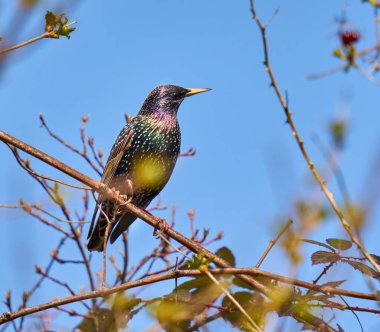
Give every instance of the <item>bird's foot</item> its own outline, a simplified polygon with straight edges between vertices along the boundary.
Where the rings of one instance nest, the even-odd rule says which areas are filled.
[[[120,204],[120,206],[124,206],[127,205],[132,202],[132,196],[125,195],[121,195],[121,197],[124,201],[124,203]]]
[[[118,190],[114,187],[111,188],[112,194],[116,197],[114,198],[119,199],[121,195],[119,190]]]
[[[167,223],[165,219],[159,219],[159,220],[155,228],[154,229],[153,236],[157,236],[159,230],[162,233],[166,233],[166,232],[169,228],[169,224]]]
[[[119,201],[124,201],[118,206],[124,206],[132,202],[132,196],[124,195],[120,193],[120,191],[113,187],[111,189],[113,193],[116,197],[115,198]]]

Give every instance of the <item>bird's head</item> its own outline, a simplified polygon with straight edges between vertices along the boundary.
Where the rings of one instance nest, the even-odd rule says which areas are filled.
[[[185,98],[199,93],[205,92],[211,89],[203,88],[190,89],[174,85],[161,85],[152,90],[149,94],[145,100],[140,112],[141,115],[153,115],[158,112],[172,115],[176,115],[177,112],[180,105]]]

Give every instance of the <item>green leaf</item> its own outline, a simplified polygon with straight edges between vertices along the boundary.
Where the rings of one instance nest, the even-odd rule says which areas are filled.
[[[263,297],[259,294],[254,292],[238,292],[231,294],[234,298],[245,310],[248,314],[258,325],[263,326],[265,317],[265,311],[263,307],[265,302]],[[251,326],[241,312],[236,306],[230,299],[229,297],[225,296],[222,301],[222,306],[226,308],[227,310],[222,311],[222,317],[234,326],[246,331],[246,330],[251,331]]]
[[[45,30],[48,34],[48,37],[53,38],[60,38],[60,36],[64,36],[69,39],[70,39],[70,34],[77,28],[73,27],[69,27],[68,23],[68,19],[63,13],[59,15],[55,15],[53,12],[47,11],[45,17]]]
[[[271,287],[276,284],[276,281],[271,280],[265,277],[259,276],[252,276],[250,277],[256,280],[260,283],[268,287]],[[236,277],[235,276],[232,280],[232,284],[239,287],[250,290],[254,290],[254,288],[240,279]]]
[[[302,241],[308,243],[317,245],[328,249],[332,251],[333,252],[335,252],[335,249],[332,247],[324,243],[317,241],[309,239],[302,239]]]
[[[253,290],[254,288],[248,284],[236,277],[235,276],[232,280],[232,284],[236,286],[250,290]]]
[[[191,260],[186,260],[184,264],[185,265],[187,269],[194,269],[199,270],[205,267],[209,267],[207,266],[214,260],[212,259],[206,258],[204,254],[201,253],[197,255],[193,255]]]
[[[116,294],[113,300],[112,307],[112,309],[121,309],[127,312],[133,309],[143,301],[139,298],[128,298],[125,294],[121,292]]]
[[[329,238],[325,241],[335,248],[341,251],[347,250],[351,248],[352,246],[352,242],[347,240],[334,238]]]
[[[346,260],[345,262],[347,263],[364,274],[370,277],[374,278],[379,279],[379,273],[367,265],[363,263],[359,262]]]
[[[53,189],[52,194],[56,202],[59,206],[64,206],[64,200],[62,190],[60,186],[57,182],[54,182],[54,186]]]
[[[219,298],[222,293],[222,291],[220,287],[211,282],[211,284],[207,283],[203,276],[196,280],[191,280],[190,282],[186,282],[181,289],[177,288],[171,293],[166,296],[154,310],[157,318],[160,324],[166,331],[175,332],[180,332],[188,330],[195,316],[204,311],[209,303],[214,303]],[[192,293],[187,289],[193,289]]]
[[[158,321],[164,330],[171,332],[180,332],[189,329],[192,318],[195,316],[199,307],[194,305],[190,302],[185,302],[177,301],[170,299],[163,299],[160,303],[155,309],[155,313]]]
[[[289,313],[293,313],[291,315],[301,323],[303,323],[301,330],[314,331],[336,331],[332,328],[325,321],[317,316],[313,315],[308,304],[302,303],[297,305],[297,304],[290,307]]]
[[[97,317],[98,332],[117,332],[114,316],[111,310],[104,308],[99,308],[91,314]],[[85,318],[75,327],[82,332],[92,332],[96,329],[94,319],[90,318]]]
[[[339,149],[343,147],[347,133],[348,127],[347,120],[345,119],[337,119],[333,121],[332,121],[329,126],[329,131],[331,135],[332,140],[335,146]]]
[[[176,288],[171,294],[167,295],[173,300],[183,302],[188,302],[191,300],[192,294],[189,290],[184,289],[180,289]]]
[[[317,251],[312,254],[311,259],[313,265],[319,264],[323,264],[330,263],[338,261],[340,257],[335,253],[324,251]]]
[[[337,57],[341,59],[345,59],[345,56],[343,52],[340,48],[338,48],[333,51],[333,56]]]
[[[327,287],[333,287],[337,288],[338,287],[345,282],[347,281],[345,280],[340,280],[338,281],[330,281],[323,284],[322,283],[321,287],[329,286]]]
[[[229,263],[232,267],[235,267],[236,265],[235,257],[231,250],[227,247],[224,246],[217,250],[215,254],[219,256]]]
[[[204,275],[200,276],[185,282],[181,284],[177,287],[177,290],[188,290],[199,289],[199,288],[208,286],[213,283],[211,279],[208,277]]]
[[[119,293],[117,293],[113,299],[112,308],[112,312],[114,317],[115,325],[117,330],[126,328],[128,320],[131,319],[131,311],[143,301],[138,298],[129,298],[122,292]]]
[[[131,317],[131,311],[143,301],[138,298],[129,298],[123,293],[118,293],[112,298],[111,309],[105,308],[99,308],[89,313],[90,317],[92,316],[97,318],[98,330],[100,332],[116,332],[121,329],[125,329],[128,321]],[[78,324],[76,328],[82,332],[91,332],[96,330],[95,323],[93,319],[94,318],[85,318]]]

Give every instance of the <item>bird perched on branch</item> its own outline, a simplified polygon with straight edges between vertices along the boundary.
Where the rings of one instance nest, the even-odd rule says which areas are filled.
[[[202,88],[196,89],[188,89],[173,85],[161,85],[150,92],[137,116],[130,121],[121,131],[112,148],[104,170],[101,182],[128,197],[133,204],[141,208],[145,209],[164,187],[170,178],[180,152],[181,133],[177,118],[177,112],[180,105],[186,97],[210,90]],[[115,211],[114,203],[99,196],[88,235],[89,241],[87,246],[90,251],[103,251],[106,230],[108,223],[112,222],[109,232],[110,242],[112,243],[129,227],[136,217],[128,212]]]

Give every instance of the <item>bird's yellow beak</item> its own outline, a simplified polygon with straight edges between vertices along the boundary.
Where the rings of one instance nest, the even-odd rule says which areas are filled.
[[[194,88],[192,89],[187,89],[188,91],[185,96],[186,97],[188,97],[199,93],[206,92],[212,89],[206,88]]]

